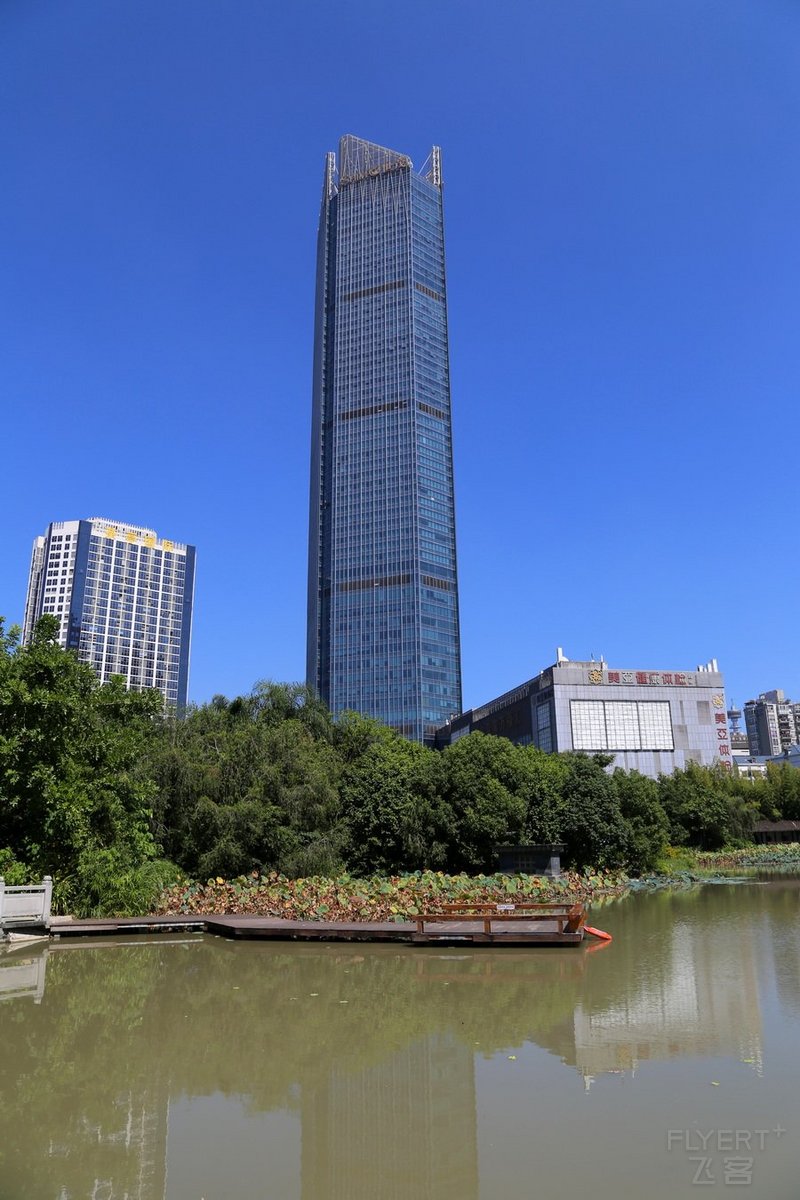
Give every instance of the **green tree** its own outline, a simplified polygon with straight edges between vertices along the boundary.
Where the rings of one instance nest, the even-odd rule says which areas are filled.
[[[527,817],[526,798],[524,792],[524,750],[504,738],[475,732],[461,738],[440,753],[441,795],[453,813],[452,847],[450,865],[452,869],[483,870],[492,868],[495,847],[508,841],[519,842]]]
[[[163,705],[159,692],[128,692],[119,678],[101,687],[91,669],[58,645],[58,624],[53,616],[44,616],[36,626],[30,645],[21,648],[16,634],[0,635],[0,847],[5,847],[36,876],[53,874],[61,904],[74,904],[81,912],[103,909],[103,894],[119,875],[128,872],[128,890],[137,888],[135,873],[158,857],[150,823],[154,784],[142,766],[142,750],[160,719]],[[145,873],[151,884],[155,875],[151,866]]]
[[[354,762],[374,744],[387,744],[397,737],[396,732],[374,719],[351,711],[347,711],[340,715],[333,728],[333,743],[341,760],[345,764]]]
[[[617,792],[605,769],[609,764],[608,756],[596,755],[591,757],[581,754],[569,753],[561,756],[566,765],[561,804],[561,840],[566,844],[565,863],[571,866],[621,867],[628,861],[631,851],[629,829],[623,817]]]
[[[521,836],[523,841],[531,844],[556,843],[562,840],[567,817],[563,808],[563,793],[569,765],[563,756],[556,754],[549,754],[532,747],[517,747],[520,772],[518,787],[520,794],[525,803],[525,817]]]
[[[729,842],[745,838],[751,830],[754,817],[754,806],[743,797],[725,772],[691,763],[684,770],[677,770],[670,776],[660,775],[658,780],[659,798],[670,824],[670,842],[674,845],[688,845],[704,849],[717,849]]]
[[[763,814],[769,819],[800,820],[800,769],[785,763],[767,763],[767,777],[761,784],[763,795],[762,806],[769,810]]]
[[[222,696],[188,713],[184,720],[172,719],[162,737],[150,747],[150,768],[158,784],[160,797],[156,809],[156,827],[168,853],[187,871],[200,876],[241,874],[254,869],[276,868],[292,875],[338,870],[341,865],[341,847],[346,834],[339,820],[338,783],[342,763],[332,744],[335,729],[326,708],[301,684],[261,683],[248,695],[229,702]]]
[[[371,744],[345,767],[341,783],[341,806],[348,833],[348,864],[351,870],[363,873],[381,872],[390,873],[428,868],[441,869],[447,865],[452,812],[438,792],[438,753],[392,734]]]
[[[659,789],[655,781],[635,771],[626,772],[617,768],[611,777],[619,802],[621,813],[628,827],[628,848],[627,865],[635,874],[654,869],[666,849],[669,835],[669,821],[659,800]]]

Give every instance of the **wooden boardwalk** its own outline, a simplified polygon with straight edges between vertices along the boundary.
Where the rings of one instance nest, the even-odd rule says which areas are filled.
[[[230,938],[338,942],[388,942],[414,944],[537,945],[564,945],[580,943],[583,939],[583,909],[574,905],[542,906],[535,912],[497,910],[495,906],[480,906],[480,911],[452,911],[427,914],[404,921],[335,921],[297,920],[266,916],[229,914],[209,915],[180,915],[74,920],[54,918],[50,932],[56,938],[133,935],[174,932],[205,932]]]

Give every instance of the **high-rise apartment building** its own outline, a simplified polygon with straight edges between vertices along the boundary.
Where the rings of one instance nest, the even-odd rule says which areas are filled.
[[[187,697],[196,548],[160,537],[153,530],[100,518],[51,523],[45,534],[34,541],[23,628],[23,642],[29,642],[37,619],[48,613],[58,618],[60,645],[76,651],[80,660],[92,666],[101,682],[120,674],[131,689],[158,688],[171,706],[184,707]]]
[[[334,153],[327,154],[318,241],[310,514],[307,678],[335,714],[349,709],[377,718],[412,739],[432,741],[436,728],[462,707],[440,148],[434,146],[425,173],[414,172],[409,157],[348,135],[340,141],[338,168]]]
[[[791,746],[800,743],[800,704],[791,702],[779,688],[760,694],[757,700],[749,700],[744,707],[745,721],[750,752],[751,756],[776,756],[783,753]]]

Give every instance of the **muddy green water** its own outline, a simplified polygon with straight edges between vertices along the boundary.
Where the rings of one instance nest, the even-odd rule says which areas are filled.
[[[513,950],[236,944],[208,937],[72,942],[0,952],[0,1197],[4,1200],[227,1200],[232,1197],[278,1200],[489,1200],[510,1197],[674,1200],[706,1193],[797,1200],[800,1186],[800,879],[771,877],[768,881],[635,896],[593,909],[591,921],[615,935],[611,945]]]

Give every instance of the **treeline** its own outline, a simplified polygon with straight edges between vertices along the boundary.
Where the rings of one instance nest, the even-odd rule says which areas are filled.
[[[609,771],[610,756],[551,755],[476,732],[439,753],[407,741],[377,722],[349,713],[336,720],[305,686],[262,682],[249,695],[231,700],[219,696],[180,719],[163,714],[160,694],[127,692],[120,680],[100,686],[91,670],[57,645],[55,620],[44,617],[29,648],[0,630],[0,871],[9,883],[48,874],[55,877],[60,907],[80,912],[133,911],[146,907],[157,890],[181,872],[202,878],[276,869],[288,875],[393,873],[425,869],[480,871],[492,868],[494,847],[505,842],[564,842],[566,866],[628,869],[633,873],[655,869],[668,844],[712,849],[745,840],[758,816],[800,818],[800,771],[778,767],[757,784],[696,765],[655,782],[635,772]]]

